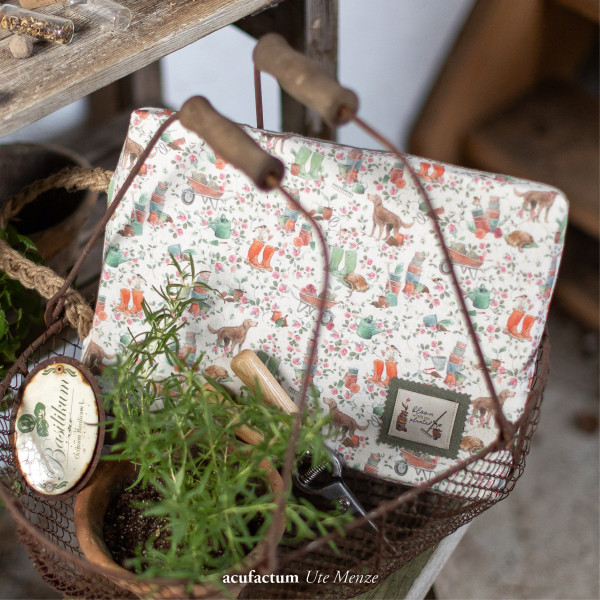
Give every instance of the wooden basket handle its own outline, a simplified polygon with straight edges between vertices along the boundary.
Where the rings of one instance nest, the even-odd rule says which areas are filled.
[[[253,58],[255,66],[258,70],[266,72],[275,77],[283,89],[301,103],[319,113],[325,121],[334,127],[342,125],[348,122],[348,117],[342,115],[342,109],[346,108],[353,114],[357,113],[359,102],[356,94],[350,90],[341,86],[337,81],[330,76],[315,62],[290,47],[285,39],[280,34],[270,33],[260,38],[253,52]]]
[[[280,184],[284,173],[284,167],[282,162],[264,151],[238,126],[215,110],[207,99],[196,95],[185,102],[178,114],[179,119],[184,126],[193,131],[207,142],[215,152],[241,170],[262,190],[273,190],[273,176]]]

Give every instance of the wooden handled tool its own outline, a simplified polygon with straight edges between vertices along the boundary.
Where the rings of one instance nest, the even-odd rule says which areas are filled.
[[[235,430],[236,435],[240,438],[245,442],[252,445],[256,445],[263,441],[264,437],[262,433],[258,431],[252,429],[246,425],[242,425]],[[204,387],[206,390],[214,392],[216,391],[210,384],[206,384]]]
[[[240,127],[217,112],[205,97],[195,96],[185,102],[178,114],[179,119],[183,125],[196,133],[208,143],[214,151],[236,167],[243,171],[255,184],[259,188],[267,191],[274,188],[273,179],[279,184],[283,178],[284,168],[282,162],[262,150]]]
[[[277,406],[283,413],[288,414],[298,413],[298,408],[290,399],[270,372],[254,352],[247,349],[237,354],[231,361],[231,367],[235,374],[251,389],[256,392],[256,386],[258,386],[262,393],[262,398],[265,403],[270,406]]]
[[[359,102],[355,93],[343,87],[316,63],[290,47],[285,39],[280,34],[270,33],[261,37],[254,50],[253,57],[255,67],[274,76],[285,91],[301,103],[317,112],[332,126],[338,126],[347,123],[349,119],[341,114],[341,109],[346,108],[353,114],[357,113]]]

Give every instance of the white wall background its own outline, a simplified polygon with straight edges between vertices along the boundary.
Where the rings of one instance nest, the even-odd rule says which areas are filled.
[[[407,139],[412,123],[454,40],[475,0],[340,0],[339,49],[339,80],[358,93],[361,101],[360,115],[406,149]],[[189,96],[199,94],[207,96],[219,111],[238,122],[255,124],[251,53],[255,42],[252,38],[231,25],[162,59],[163,77],[163,97],[168,105],[178,108]],[[88,102],[82,99],[19,131],[0,139],[0,144],[15,141],[47,141],[64,131],[85,122]],[[279,97],[277,86],[270,76],[263,75],[263,91],[266,128],[278,130],[280,121]],[[376,147],[371,140],[352,125],[339,130],[339,139],[342,143],[364,147]]]

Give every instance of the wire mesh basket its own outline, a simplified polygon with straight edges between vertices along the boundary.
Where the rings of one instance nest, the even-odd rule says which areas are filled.
[[[242,591],[240,598],[304,598],[318,596],[352,597],[372,587],[370,582],[343,582],[314,586],[306,581],[307,570],[317,570],[334,578],[336,571],[378,574],[380,581],[508,495],[523,472],[533,433],[539,420],[541,402],[549,370],[550,348],[549,338],[545,333],[538,355],[535,374],[520,428],[506,451],[491,453],[451,476],[455,486],[452,493],[441,494],[391,483],[352,469],[344,469],[344,479],[367,511],[377,511],[371,516],[381,530],[379,536],[361,528],[349,526],[345,537],[335,539],[338,552],[332,551],[324,537],[300,546],[279,545],[278,550],[280,569],[277,573],[296,583],[249,584]],[[81,352],[80,340],[62,319],[24,352],[0,385],[2,409],[0,416],[0,460],[2,479],[0,493],[17,524],[18,536],[44,580],[67,597],[80,598],[132,598],[137,596],[113,583],[83,556],[76,537],[73,516],[75,496],[62,501],[42,498],[20,483],[14,459],[14,449],[10,434],[11,413],[16,409],[17,393],[24,378],[44,359],[55,356],[65,356],[78,359]],[[387,549],[382,536],[387,538],[397,550],[395,554]],[[465,483],[460,483],[462,471],[474,475]],[[494,490],[489,486],[491,474]]]
[[[290,544],[285,539],[275,549],[276,560],[267,562],[264,570],[274,576],[260,583],[249,582],[240,594],[241,598],[298,598],[321,597],[349,598],[373,587],[368,574],[383,579],[508,495],[523,472],[533,433],[538,423],[542,398],[549,370],[550,342],[546,332],[537,351],[535,367],[525,407],[516,424],[507,422],[488,372],[484,369],[500,430],[497,440],[485,448],[473,447],[469,456],[441,474],[431,477],[431,465],[403,450],[399,468],[411,467],[423,472],[423,485],[411,488],[378,478],[376,460],[369,473],[344,468],[344,480],[368,513],[345,526],[343,537],[337,532],[318,536],[309,542]],[[11,433],[11,421],[18,407],[18,393],[24,380],[42,361],[52,357],[80,358],[82,340],[69,326],[77,315],[76,305],[66,295],[78,269],[89,251],[87,246],[67,279],[56,284],[46,312],[48,328],[18,359],[0,385],[0,494],[17,524],[19,537],[41,575],[49,584],[67,597],[82,598],[135,598],[131,592],[112,581],[102,569],[87,560],[77,539],[74,521],[75,496],[60,500],[38,495],[23,484],[16,465],[15,442]],[[253,140],[243,138],[233,124],[225,122],[204,99],[191,100],[162,124],[140,156],[88,244],[89,248],[102,232],[120,200],[164,131],[176,119],[206,139],[197,123],[202,122],[210,133],[229,141],[220,153],[224,155],[233,148],[241,153],[240,162],[258,150]],[[274,174],[272,157],[260,155],[254,167],[258,189],[276,189],[312,222],[321,239],[325,260],[328,265],[325,241],[311,215],[281,187],[283,165],[275,161],[280,178]],[[343,111],[393,151],[399,160],[404,160],[397,150],[360,120],[346,104],[352,107],[352,97],[343,91],[339,106],[330,107],[336,119]],[[480,365],[485,362],[454,272],[450,269],[457,298],[461,304]],[[406,164],[432,213],[434,226],[449,265],[451,261],[428,196],[416,174]],[[175,580],[154,579],[152,595],[156,597],[174,597],[172,591]],[[306,579],[307,570],[316,570],[329,577],[328,583],[315,586]],[[189,591],[189,597],[214,597],[214,591],[200,586]],[[290,473],[295,448],[291,443],[283,470]],[[324,295],[315,329],[316,340],[326,306]],[[352,580],[336,577],[337,571],[352,572],[355,576]],[[316,357],[316,343],[309,358],[309,373]],[[301,413],[308,386],[307,377],[299,407]],[[362,528],[369,521],[376,523],[378,531]],[[69,316],[61,316],[65,307]],[[309,65],[307,73],[316,68]]]

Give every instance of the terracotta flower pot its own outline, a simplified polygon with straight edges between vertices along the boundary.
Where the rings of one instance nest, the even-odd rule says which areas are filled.
[[[330,220],[331,217],[333,213],[333,209],[329,207],[323,207],[323,213],[322,213],[324,221],[325,220]]]
[[[390,285],[392,293],[397,294],[401,293],[401,284],[402,283],[391,280]]]
[[[449,361],[453,363],[454,364],[462,365],[464,362],[464,357],[454,354],[456,353],[451,353],[450,356]]]
[[[290,170],[292,175],[294,176],[298,176],[300,172],[301,165],[294,163],[293,165],[292,163]]]
[[[142,597],[161,598],[181,598],[190,596],[185,589],[185,584],[154,584],[147,581],[138,581],[135,574],[118,565],[114,560],[105,543],[103,531],[105,514],[109,506],[124,490],[136,481],[136,469],[132,462],[124,461],[101,461],[87,486],[78,494],[74,511],[74,519],[77,538],[81,549],[92,564],[101,568],[103,575],[118,585]],[[252,568],[260,562],[266,549],[266,542],[262,541],[246,556],[243,565],[233,566],[226,573],[233,573],[241,566]],[[268,471],[266,477],[272,492],[279,492],[284,486],[280,475],[266,459],[260,466]],[[218,591],[207,585],[195,584],[191,597],[220,597]],[[245,584],[231,584],[226,586],[233,597],[238,596]],[[283,535],[283,523],[278,535]]]

